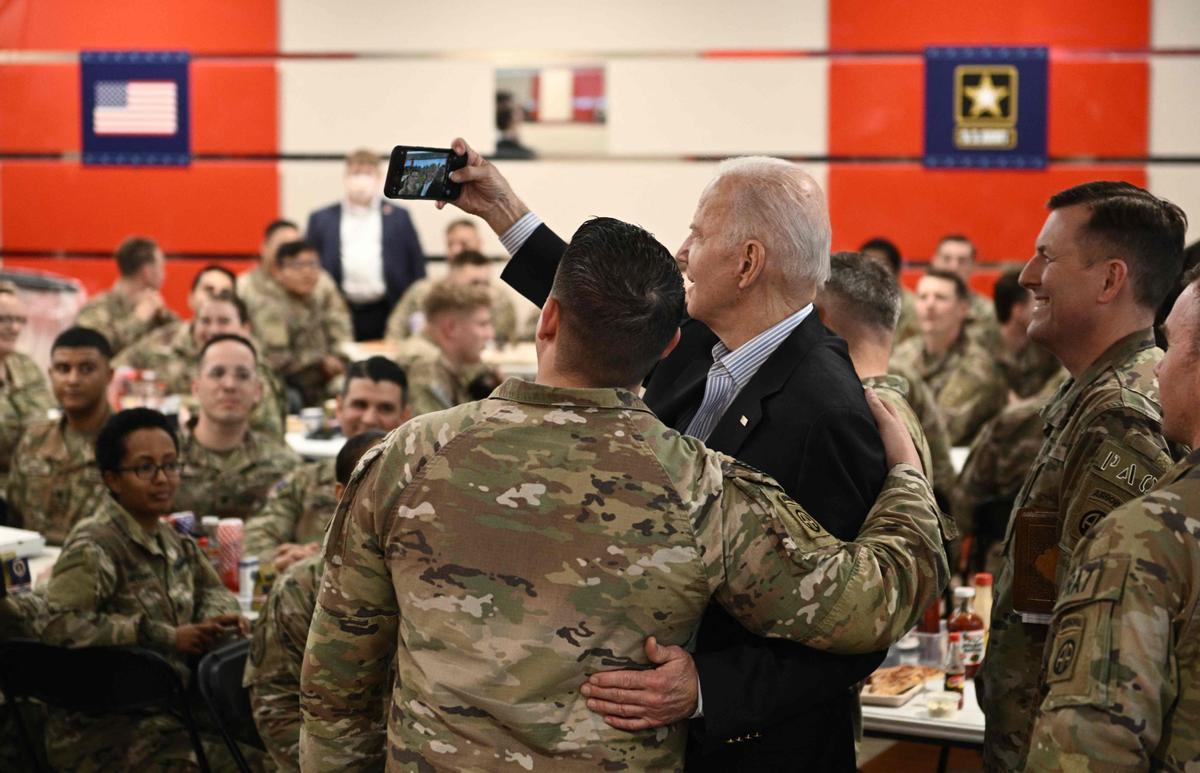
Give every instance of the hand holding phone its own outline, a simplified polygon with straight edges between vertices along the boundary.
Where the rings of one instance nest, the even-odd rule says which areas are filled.
[[[448,175],[451,171],[464,167],[468,156],[455,154],[451,149],[408,146],[394,146],[384,182],[384,195],[396,199],[455,200],[461,191],[461,185],[450,181]]]

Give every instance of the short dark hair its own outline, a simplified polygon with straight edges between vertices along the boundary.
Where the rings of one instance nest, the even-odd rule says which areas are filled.
[[[51,353],[60,348],[95,348],[107,362],[113,358],[113,352],[110,342],[102,333],[90,328],[78,326],[74,326],[63,331],[54,339],[51,349]]]
[[[972,260],[976,259],[976,248],[973,242],[966,235],[959,233],[951,233],[942,236],[938,241],[935,251],[947,242],[953,242],[964,243],[970,247]]]
[[[512,125],[514,121],[514,99],[512,93],[505,91],[500,91],[496,93],[496,128],[500,131],[507,131]]]
[[[206,352],[215,345],[227,341],[234,341],[248,348],[251,352],[257,365],[258,360],[258,353],[253,343],[246,338],[237,334],[221,333],[208,340],[201,349],[197,358],[197,363],[203,362]]]
[[[285,219],[276,219],[269,223],[265,228],[263,237],[264,241],[268,240],[279,230],[285,228],[292,228],[298,230],[300,229],[295,222]]]
[[[136,430],[155,428],[163,430],[170,436],[177,452],[179,448],[178,439],[170,419],[158,411],[148,408],[138,407],[120,411],[110,417],[101,428],[95,442],[95,460],[101,472],[118,472],[126,452],[125,439]]]
[[[120,276],[125,277],[130,277],[136,274],[145,266],[154,261],[158,247],[155,241],[145,237],[135,236],[126,239],[118,246],[114,254]]]
[[[887,258],[893,269],[893,273],[898,274],[902,266],[902,256],[897,246],[887,238],[877,237],[867,241],[860,246],[859,252],[875,251],[884,254]]]
[[[458,267],[468,265],[478,265],[485,266],[490,265],[491,259],[476,250],[464,250],[447,260],[448,267]]]
[[[359,379],[366,379],[377,382],[390,382],[395,384],[402,390],[401,407],[408,403],[408,380],[404,369],[392,360],[386,357],[376,355],[363,360],[356,361],[349,366],[344,377],[342,392],[343,398],[348,392],[352,380]]]
[[[923,276],[927,277],[931,277],[951,282],[954,284],[957,299],[964,302],[969,300],[969,290],[967,285],[960,275],[954,272],[941,269],[928,268]]]
[[[335,463],[335,478],[337,482],[344,486],[348,484],[354,470],[363,455],[387,436],[386,432],[379,430],[367,430],[349,438],[338,452]]]
[[[590,219],[578,228],[565,250],[554,280],[552,294],[561,307],[563,323],[559,333],[558,357],[564,368],[584,376],[591,384],[603,387],[626,387],[642,381],[677,331],[685,309],[683,278],[672,255],[652,234],[637,226],[607,217]]]
[[[1118,181],[1092,181],[1055,193],[1046,204],[1050,210],[1084,204],[1092,213],[1084,228],[1086,236],[1104,242],[1106,249],[1115,248],[1127,265],[1135,301],[1144,308],[1157,309],[1181,277],[1187,216],[1178,206],[1128,182]]]
[[[221,273],[227,277],[236,289],[236,278],[232,271],[225,267],[217,264],[209,264],[199,270],[195,275],[191,284],[190,292],[195,292],[203,275],[212,272]]]
[[[1011,319],[1013,309],[1016,305],[1026,302],[1031,296],[1031,292],[1019,283],[1020,269],[1009,269],[1001,274],[994,286],[993,295],[993,303],[998,323],[1005,324]]]
[[[1156,342],[1160,348],[1167,349],[1167,342],[1162,332],[1162,328],[1178,298],[1186,288],[1200,280],[1200,240],[1185,247],[1183,254],[1182,279],[1176,286],[1172,288],[1159,306],[1155,320],[1155,329]],[[1197,351],[1200,354],[1200,338],[1195,342]]]
[[[275,262],[277,266],[282,266],[286,260],[292,259],[307,251],[318,252],[316,245],[306,239],[301,239],[284,243],[277,250],[275,256]]]
[[[821,292],[832,293],[852,304],[856,312],[856,318],[866,325],[890,334],[894,331],[901,312],[901,295],[895,277],[886,267],[858,252],[835,252],[831,257],[831,273]]]
[[[200,301],[202,305],[208,302],[226,302],[232,304],[235,308],[240,323],[244,325],[249,323],[249,316],[248,309],[244,301],[235,292],[231,294],[224,293],[216,297]]]

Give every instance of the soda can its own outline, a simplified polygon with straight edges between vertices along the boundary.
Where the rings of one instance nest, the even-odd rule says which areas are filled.
[[[239,601],[243,609],[251,609],[259,574],[259,559],[256,555],[240,558],[238,566],[238,573]]]

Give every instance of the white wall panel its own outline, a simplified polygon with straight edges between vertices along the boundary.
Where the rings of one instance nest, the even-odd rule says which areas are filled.
[[[744,0],[734,3],[723,0],[603,0],[507,0],[464,0],[451,4],[429,0],[355,0],[349,3],[325,0],[280,0],[280,48],[286,52],[385,52],[426,54],[496,52],[519,52],[535,55],[548,52],[629,52],[759,48],[822,50],[827,48],[827,0]]]
[[[608,65],[609,148],[616,155],[701,155],[720,156],[737,154],[824,155],[827,147],[827,59],[818,58],[754,59],[662,59],[613,60]]]
[[[1151,192],[1169,200],[1183,208],[1189,219],[1189,225],[1186,243],[1190,244],[1200,238],[1200,166],[1191,164],[1149,164],[1148,168],[1148,184]]]
[[[282,153],[343,153],[361,146],[387,153],[396,144],[446,147],[455,135],[465,136],[482,149],[491,150],[494,142],[494,73],[492,65],[480,62],[435,60],[386,61],[380,60],[282,60],[277,64],[280,82],[280,146]]]
[[[1158,57],[1151,58],[1150,119],[1150,155],[1155,156],[1200,155],[1200,101],[1197,97],[1200,80],[1200,56]]]
[[[519,196],[566,240],[582,221],[593,216],[604,215],[632,221],[652,231],[673,253],[684,239],[699,196],[715,169],[714,163],[677,161],[539,161],[531,162],[499,162]],[[336,162],[285,161],[280,163],[282,213],[303,225],[311,211],[341,196],[341,165]],[[444,228],[449,222],[464,215],[452,206],[438,212],[432,202],[402,202],[411,214],[424,250],[431,255],[444,253]],[[487,254],[505,254],[496,237],[481,223]],[[827,172],[821,164],[806,167],[824,186]]]
[[[1200,3],[1195,0],[1154,0],[1152,8],[1151,48],[1156,49],[1193,49],[1200,48]]]

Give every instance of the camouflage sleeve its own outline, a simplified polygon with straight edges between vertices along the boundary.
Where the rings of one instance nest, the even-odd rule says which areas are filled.
[[[282,440],[285,436],[287,411],[283,385],[274,371],[268,368],[260,368],[260,379],[263,385],[263,396],[251,417],[251,428],[262,433],[266,436]]]
[[[1179,699],[1181,677],[1173,651],[1178,638],[1175,624],[1191,605],[1184,589],[1198,581],[1182,540],[1193,540],[1180,511],[1178,498],[1165,490],[1124,506],[1099,523],[1079,545],[1056,606],[1043,668],[1046,690],[1031,741],[1027,771],[1075,770],[1140,771],[1156,767],[1152,755],[1162,739],[1165,719]],[[1197,727],[1183,727],[1174,732],[1197,733]],[[1150,512],[1170,515],[1171,519],[1150,516]]]
[[[175,637],[174,626],[162,621],[153,620],[144,613],[123,615],[102,611],[105,600],[115,592],[119,581],[117,570],[109,555],[97,544],[85,538],[69,541],[57,560],[46,592],[49,611],[42,639],[50,644],[75,647],[94,646],[142,645],[162,650],[170,649]]]
[[[325,352],[318,347],[308,346],[292,341],[287,318],[288,308],[277,299],[266,299],[257,311],[251,309],[251,323],[254,336],[262,343],[261,359],[272,369],[281,375],[291,375],[321,362]]]
[[[985,421],[1003,409],[1006,400],[1007,386],[994,363],[988,357],[972,357],[953,373],[938,395],[937,400],[951,445],[968,444]]]
[[[354,340],[352,319],[347,304],[340,291],[335,286],[326,297],[322,310],[322,327],[330,351],[340,356],[340,345]]]
[[[193,566],[194,588],[194,612],[192,622],[197,622],[216,615],[241,612],[241,608],[236,596],[224,585],[210,559],[201,552],[195,541],[187,536],[184,547]]]
[[[306,481],[303,472],[306,467],[297,467],[273,486],[265,504],[258,512],[246,521],[244,536],[244,552],[248,555],[256,555],[264,563],[270,560],[275,549],[281,544],[292,541],[296,523],[302,514]]]
[[[5,499],[7,507],[7,525],[33,531],[41,531],[41,520],[34,521],[31,513],[29,518],[23,511],[24,493],[28,487],[28,482],[20,464],[15,464],[10,468],[5,485]],[[18,444],[12,455],[13,460],[18,460],[28,453],[28,444],[22,439]]]
[[[942,539],[953,530],[943,521],[926,478],[909,464],[893,467],[855,542],[845,544],[828,533],[770,478],[724,458],[725,487],[696,528],[713,596],[742,624],[759,635],[791,639],[813,647],[841,653],[867,653],[886,648],[905,633],[948,582],[949,571]]]
[[[492,306],[495,337],[498,344],[503,345],[510,343],[515,340],[516,330],[516,313],[512,301],[502,291],[494,297]]]
[[[303,464],[302,459],[284,443],[276,443],[264,452],[261,458],[243,480],[245,491],[254,493],[254,500],[249,511],[251,515],[262,510],[266,503],[273,488]]]
[[[21,638],[41,639],[47,618],[48,608],[46,598],[40,588],[31,592],[6,595],[0,599],[0,642],[10,639]]]
[[[118,353],[150,330],[153,324],[141,320],[132,313],[117,319],[111,318],[104,306],[96,305],[84,308],[78,316],[75,325],[91,328],[103,334],[109,341],[114,352]]]
[[[421,290],[416,282],[406,290],[390,313],[386,324],[385,339],[389,341],[401,341],[413,334],[410,327],[410,319],[419,309],[419,297]]]
[[[376,495],[376,483],[383,465],[362,466],[378,456],[364,458],[331,523],[325,547],[325,572],[309,632],[301,674],[301,705],[303,721],[300,744],[302,768],[316,770],[379,770],[384,764],[386,729],[380,708],[388,685],[388,668],[395,652],[398,621],[398,609],[379,534],[387,530],[377,528]]]

